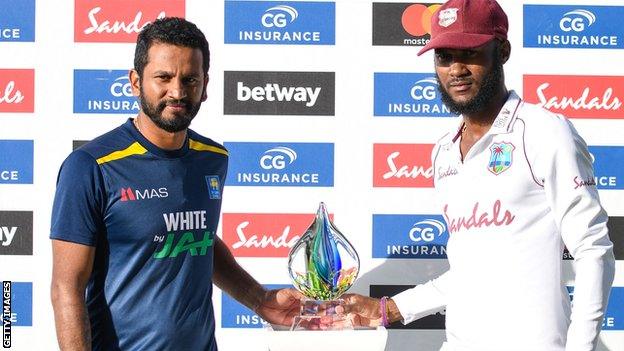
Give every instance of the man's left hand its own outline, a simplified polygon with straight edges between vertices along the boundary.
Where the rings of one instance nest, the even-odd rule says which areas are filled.
[[[295,289],[290,288],[288,289],[280,289],[270,290],[266,292],[263,299],[255,312],[263,318],[266,322],[279,325],[290,326],[293,322],[294,317],[300,315],[300,301],[305,296]]]

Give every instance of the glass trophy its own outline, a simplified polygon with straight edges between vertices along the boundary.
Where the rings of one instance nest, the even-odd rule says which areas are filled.
[[[300,315],[295,318],[291,330],[330,329],[353,329],[352,325],[345,315],[336,314],[335,308],[346,303],[338,298],[351,287],[359,272],[359,258],[354,248],[330,220],[325,204],[321,202],[313,222],[303,235],[290,250],[288,266],[290,276],[296,288],[307,297],[301,303]]]

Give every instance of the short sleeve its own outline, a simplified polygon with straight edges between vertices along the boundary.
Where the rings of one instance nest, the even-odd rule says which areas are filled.
[[[63,162],[59,172],[52,213],[50,238],[91,246],[96,246],[98,234],[102,231],[105,205],[105,195],[104,180],[98,165],[93,157],[84,151],[76,150]]]

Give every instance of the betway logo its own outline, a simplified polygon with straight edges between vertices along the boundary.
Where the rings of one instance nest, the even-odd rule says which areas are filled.
[[[524,96],[528,102],[536,103],[554,112],[563,114],[568,117],[585,118],[624,118],[624,109],[622,108],[624,99],[624,77],[616,76],[558,76],[524,75]]]
[[[266,115],[334,115],[335,103],[335,74],[331,72],[276,72],[254,71],[250,72],[232,71],[225,71],[224,76],[224,114]]]
[[[0,211],[0,256],[5,255],[32,255],[33,251],[32,240],[33,242],[33,212],[29,211]]]
[[[12,227],[0,226],[0,245],[4,246],[5,247],[10,245],[13,240],[18,229],[18,227]]]
[[[130,201],[134,201],[147,199],[160,198],[168,198],[168,192],[167,188],[155,188],[140,190],[135,190],[130,187],[126,188],[123,188],[120,190],[121,194],[121,202]]]
[[[223,240],[235,257],[287,257],[290,249],[307,229],[314,219],[314,214],[278,214],[240,213],[223,213]]]
[[[430,157],[433,146],[432,144],[374,144],[373,151],[373,187],[433,187],[433,176],[434,172],[431,164]]]
[[[321,91],[321,87],[282,87],[276,83],[269,83],[264,86],[257,86],[252,88],[244,85],[244,82],[237,82],[237,97],[238,101],[247,101],[251,99],[255,101],[288,101],[305,102],[305,106],[310,107],[314,106]]]
[[[82,0],[75,0],[75,23],[74,34],[76,42],[135,42],[137,34],[149,23],[153,20],[169,16],[184,17],[185,7],[185,0],[134,0],[130,2],[126,0],[110,0],[104,1]]]

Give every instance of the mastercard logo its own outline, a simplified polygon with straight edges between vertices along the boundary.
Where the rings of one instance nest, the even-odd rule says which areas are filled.
[[[435,4],[427,6],[422,4],[414,4],[407,7],[403,12],[401,20],[404,30],[412,36],[422,36],[431,33],[431,19],[436,10],[442,5],[440,4]]]

